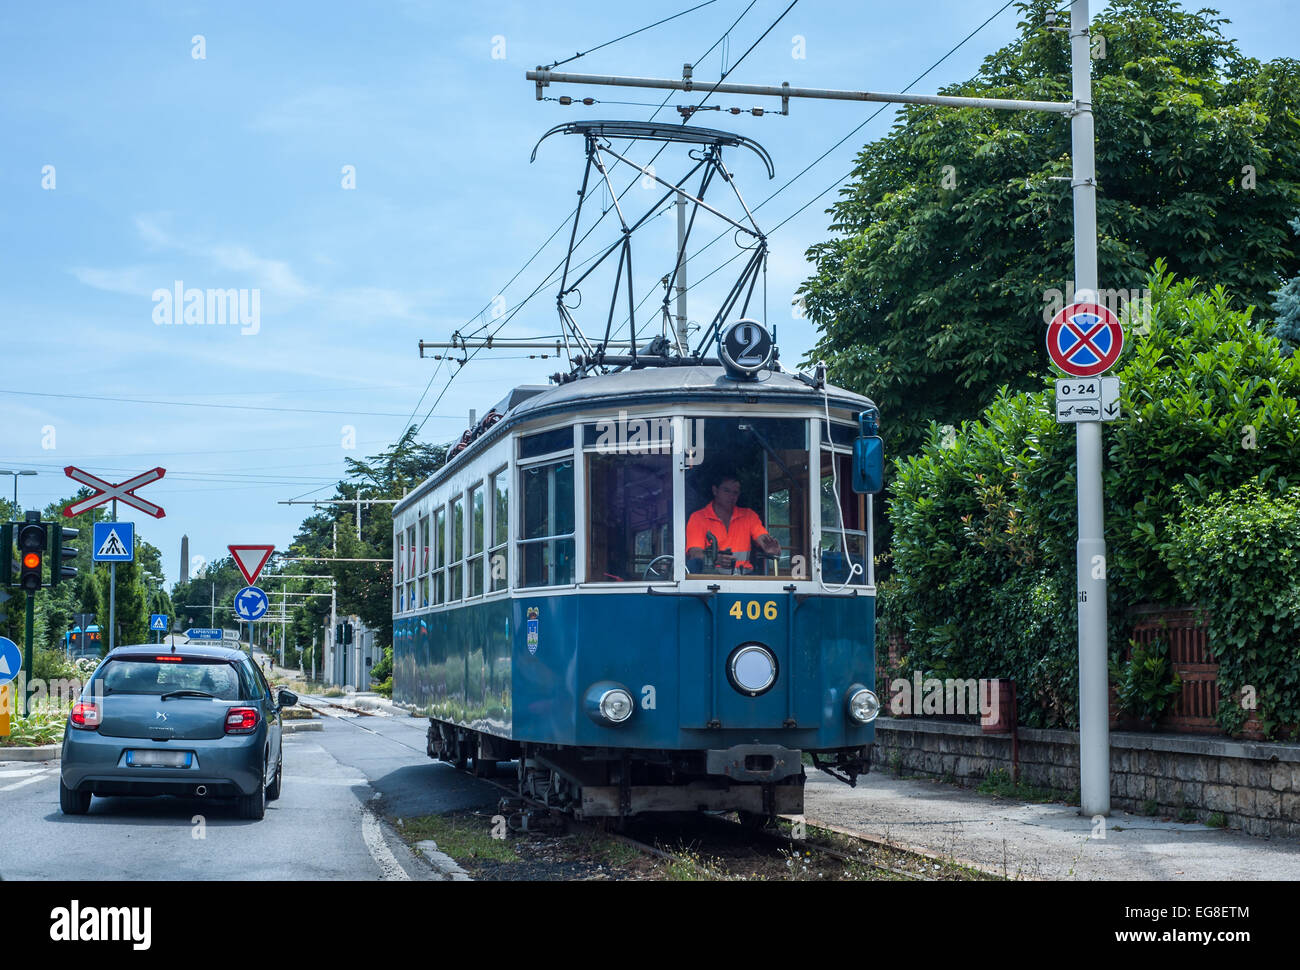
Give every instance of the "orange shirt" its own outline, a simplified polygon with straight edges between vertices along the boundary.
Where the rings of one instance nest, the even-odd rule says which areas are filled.
[[[719,551],[729,548],[738,561],[748,563],[752,541],[768,533],[757,513],[752,510],[738,506],[733,509],[729,527],[724,526],[711,502],[689,516],[686,528],[686,548],[707,548],[707,532],[712,532],[717,539]]]

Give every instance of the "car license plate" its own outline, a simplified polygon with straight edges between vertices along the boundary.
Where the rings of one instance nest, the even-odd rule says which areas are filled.
[[[189,768],[192,760],[192,752],[178,751],[136,750],[128,750],[127,755],[127,765],[133,767],[156,767]]]

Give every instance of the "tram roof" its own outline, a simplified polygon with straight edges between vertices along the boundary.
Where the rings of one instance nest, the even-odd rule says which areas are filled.
[[[572,412],[660,403],[741,404],[762,405],[789,404],[822,406],[823,393],[790,373],[765,371],[753,380],[737,380],[730,377],[722,366],[694,366],[652,367],[591,376],[553,387],[522,386],[513,391],[500,403],[506,407],[502,418],[478,437],[468,447],[404,497],[393,509],[398,513],[515,426],[522,423]],[[825,389],[831,407],[859,411],[876,406],[868,397],[828,384]]]

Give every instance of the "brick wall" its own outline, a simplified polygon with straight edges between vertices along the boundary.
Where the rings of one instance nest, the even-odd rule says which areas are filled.
[[[1111,732],[1111,807],[1140,813],[1154,801],[1158,814],[1175,816],[1188,808],[1202,824],[1214,813],[1223,813],[1228,826],[1251,835],[1300,839],[1300,745],[1230,740],[1226,738]],[[904,773],[948,777],[962,785],[978,785],[993,769],[1012,773],[1012,743],[1010,734],[985,734],[978,725],[913,718],[880,718],[876,722],[876,741],[873,747],[873,770],[888,771],[895,762]],[[1020,782],[1069,792],[1078,790],[1078,735],[1074,731],[1019,729]]]

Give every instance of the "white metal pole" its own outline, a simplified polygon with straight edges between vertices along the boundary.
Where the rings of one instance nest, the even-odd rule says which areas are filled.
[[[110,590],[109,594],[110,606],[109,629],[109,651],[113,650],[115,646],[116,631],[115,626],[116,570],[116,561],[110,561]],[[117,499],[112,499],[112,519],[115,524],[117,520]]]
[[[1079,650],[1080,806],[1082,815],[1108,815],[1110,808],[1107,642],[1107,593],[1102,474],[1102,423],[1082,422],[1076,425],[1078,527],[1077,568]],[[1097,299],[1098,278],[1094,120],[1092,109],[1090,24],[1087,0],[1072,0],[1070,22],[1072,78],[1076,110],[1072,118],[1072,142],[1075,248],[1075,302],[1093,302]]]
[[[676,201],[677,217],[678,259],[676,278],[676,304],[677,342],[680,349],[688,346],[689,336],[687,330],[687,308],[686,259],[684,248],[686,229],[686,195],[679,190]]]

